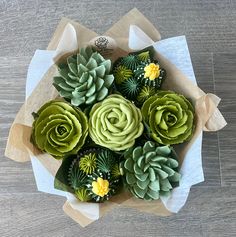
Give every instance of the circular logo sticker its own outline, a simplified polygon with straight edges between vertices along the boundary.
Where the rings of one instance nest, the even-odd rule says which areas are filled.
[[[114,39],[108,36],[99,36],[94,38],[93,38],[89,43],[96,48],[96,50],[104,56],[107,56],[113,54],[113,53],[117,47],[117,45]]]

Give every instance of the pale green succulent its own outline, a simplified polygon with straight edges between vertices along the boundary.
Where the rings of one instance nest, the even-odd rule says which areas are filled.
[[[35,115],[35,120],[33,124],[32,139],[35,145],[41,150],[46,152],[59,159],[64,157],[66,155],[76,154],[83,145],[88,134],[88,122],[86,117],[84,113],[80,110],[71,106],[71,105],[66,102],[54,100],[52,100],[43,105]]]
[[[143,129],[142,118],[140,110],[131,102],[120,95],[114,94],[109,96],[103,101],[94,105],[90,113],[89,126],[89,132],[90,136],[95,143],[99,145],[110,149],[116,151],[124,150],[134,145],[135,139],[142,135]]]
[[[111,66],[111,61],[103,58],[102,55],[92,49],[89,45],[86,49],[82,48],[79,54],[68,57],[66,63],[58,65],[59,76],[54,77],[54,82],[53,84],[58,91],[60,95],[70,101],[72,105],[79,106],[83,104],[90,105],[102,100],[108,95],[110,86],[111,86],[114,80],[114,76],[110,74]]]
[[[177,144],[181,143],[190,139],[193,133],[194,127],[194,109],[191,103],[182,95],[177,94],[171,91],[161,91],[156,95],[152,96],[145,101],[141,109],[143,119],[147,126],[149,130],[151,137],[158,143],[166,145]]]
[[[125,152],[124,156],[126,160],[124,164],[124,168],[125,180],[127,184],[129,190],[138,198],[148,200],[155,200],[159,199],[161,195],[169,195],[173,187],[177,186],[180,179],[180,175],[177,171],[178,166],[178,162],[176,158],[176,155],[172,148],[168,146],[158,146],[155,142],[147,141],[142,148],[141,146],[129,149]]]

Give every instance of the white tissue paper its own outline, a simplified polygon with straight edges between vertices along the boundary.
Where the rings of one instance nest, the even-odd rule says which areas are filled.
[[[135,50],[139,50],[151,45],[160,53],[179,69],[192,81],[196,84],[196,79],[194,73],[188,48],[185,36],[181,36],[170,38],[156,42],[153,42],[141,29],[134,25],[131,25],[129,35],[129,48]],[[175,188],[170,197],[161,198],[162,202],[169,211],[174,213],[178,212],[185,203],[187,199],[191,186],[200,182],[204,181],[201,152],[202,140],[202,132],[187,153],[182,164],[180,171],[182,176],[179,187]],[[80,212],[90,219],[95,220],[99,218],[99,205],[95,203],[84,203],[78,202],[74,195],[63,191],[57,190],[54,187],[54,178],[35,157],[31,156],[31,161],[38,190],[47,193],[65,196],[72,207]],[[31,61],[27,75],[26,92],[26,98],[30,95],[41,79],[53,63],[53,58],[62,48],[58,47],[57,51],[37,50]],[[77,42],[76,34],[71,34],[72,36],[71,42],[73,42],[73,50]],[[73,30],[68,23],[63,34],[68,30],[73,33]],[[61,42],[63,42],[63,38],[62,36]]]

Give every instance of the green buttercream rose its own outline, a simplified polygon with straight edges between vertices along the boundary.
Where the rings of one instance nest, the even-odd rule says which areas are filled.
[[[136,139],[142,134],[143,130],[142,118],[140,110],[134,106],[135,105],[121,96],[116,94],[113,94],[105,99],[103,102],[98,103],[94,105],[90,113],[89,126],[89,133],[94,142],[99,145],[106,147],[112,150],[117,151],[124,150],[134,145]]]
[[[88,133],[88,122],[86,117],[84,113],[78,109],[72,106],[67,103],[62,101],[53,100],[43,105],[35,115],[36,118],[33,124],[32,140],[37,147],[41,150],[46,152],[59,159],[66,155],[76,154],[83,145],[85,141],[86,137]]]
[[[170,144],[178,144],[190,139],[193,132],[194,126],[194,109],[191,103],[182,95],[177,94],[171,91],[163,91],[149,98],[143,105],[141,111],[145,122],[150,130],[151,137],[156,141],[161,144],[167,145]]]

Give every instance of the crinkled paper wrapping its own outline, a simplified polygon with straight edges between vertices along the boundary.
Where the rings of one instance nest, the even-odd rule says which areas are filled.
[[[148,202],[134,198],[128,193],[117,195],[109,201],[102,204],[79,202],[72,194],[54,189],[54,177],[62,161],[53,159],[50,155],[39,152],[30,142],[31,127],[33,119],[31,113],[38,110],[45,102],[56,97],[57,93],[52,85],[52,79],[56,72],[55,62],[65,56],[92,42],[97,35],[96,33],[73,21],[63,18],[59,24],[49,45],[47,50],[37,50],[30,64],[27,77],[26,90],[26,101],[18,113],[14,122],[10,130],[9,137],[5,153],[7,157],[20,162],[31,160],[38,190],[48,193],[64,196],[68,199],[63,207],[66,214],[76,221],[82,226],[86,226],[105,214],[106,212],[119,205],[135,208],[142,211],[164,216],[178,212],[185,203],[187,199],[191,186],[204,180],[202,165],[201,149],[202,137],[202,131],[215,131],[224,127],[226,123],[223,117],[217,108],[220,99],[216,96],[212,94],[205,94],[197,85],[185,37],[181,36],[163,40],[160,41],[160,34],[155,28],[137,9],[133,9],[104,34],[113,40],[113,51],[111,57],[114,59],[125,52],[135,50],[139,50],[151,45],[155,48],[157,57],[162,67],[166,69],[167,73],[167,77],[163,86],[166,89],[171,89],[183,94],[194,101],[197,120],[195,133],[190,142],[178,146],[177,151],[179,155],[181,166],[180,171],[182,178],[179,187],[175,188],[170,197],[164,198],[160,200]]]

